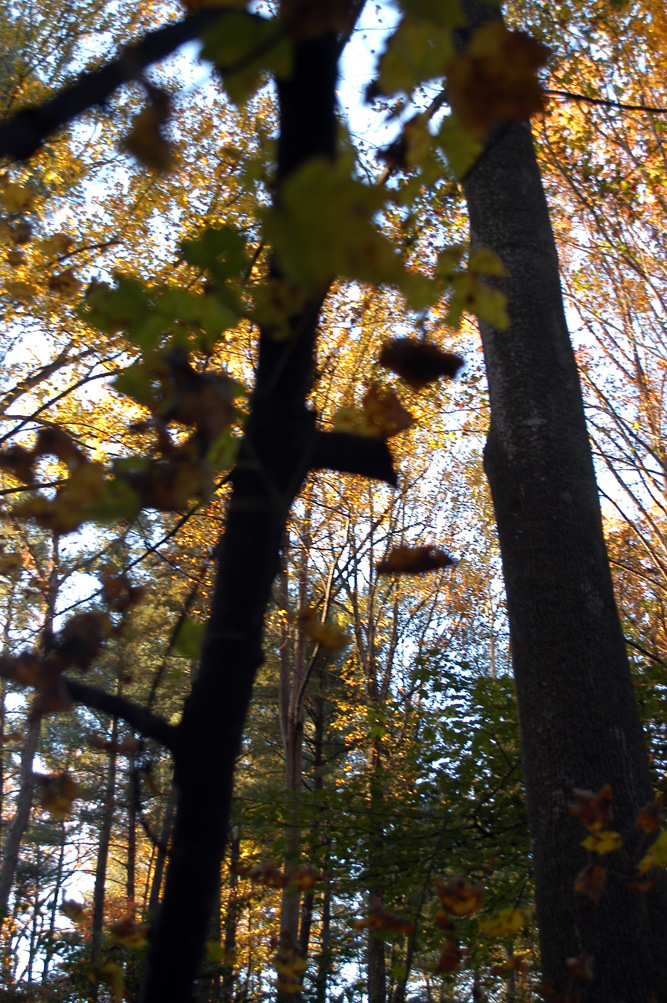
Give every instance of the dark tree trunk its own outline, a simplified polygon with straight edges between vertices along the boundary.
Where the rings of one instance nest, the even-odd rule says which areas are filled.
[[[589,858],[580,845],[585,830],[567,811],[574,787],[595,791],[610,783],[614,796],[614,828],[622,833],[625,849],[636,856],[638,837],[634,822],[639,809],[652,798],[648,762],[614,597],[601,523],[599,503],[577,369],[565,321],[555,245],[528,125],[518,124],[500,129],[465,183],[473,244],[492,248],[501,258],[510,276],[502,284],[508,296],[511,328],[502,335],[483,323],[481,328],[490,394],[491,422],[484,459],[496,513],[507,595],[536,886],[537,913],[545,981],[568,988],[566,960],[586,952],[594,956],[594,983],[585,990],[586,1003],[644,1003],[667,1000],[666,901],[663,883],[646,894],[628,889],[625,874],[633,869],[620,853],[599,861],[612,869],[599,908],[574,891],[575,877]],[[466,9],[478,23],[495,15],[491,6],[466,3]]]

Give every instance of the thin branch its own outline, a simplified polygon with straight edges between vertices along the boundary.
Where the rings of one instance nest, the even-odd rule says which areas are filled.
[[[173,749],[175,745],[177,730],[174,726],[168,724],[166,720],[143,707],[124,698],[104,691],[76,680],[63,677],[63,683],[72,700],[87,707],[102,711],[123,720],[145,737],[156,740],[169,749]]]
[[[628,104],[609,99],[591,97],[578,93],[565,90],[558,90],[545,88],[545,93],[550,95],[580,102],[628,111],[638,111],[655,114],[667,114],[667,107],[651,106],[643,104]]]

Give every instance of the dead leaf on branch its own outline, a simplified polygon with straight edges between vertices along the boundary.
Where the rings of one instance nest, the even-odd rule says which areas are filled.
[[[416,341],[408,338],[399,338],[384,343],[379,356],[379,364],[394,372],[415,391],[421,390],[429,384],[443,377],[453,379],[464,364],[464,360],[456,354],[445,352],[433,343]]]
[[[422,546],[416,547],[400,546],[392,549],[375,567],[379,574],[420,574],[453,566],[457,563],[455,559],[442,550],[432,546]]]
[[[610,785],[606,783],[596,794],[588,790],[574,789],[573,792],[577,800],[567,806],[572,816],[580,819],[589,831],[593,833],[603,829],[608,829],[613,820],[613,793]]]
[[[607,869],[595,864],[587,864],[580,872],[577,876],[574,887],[576,892],[585,896],[597,906],[599,904],[606,880],[607,874]]]
[[[457,938],[449,936],[446,940],[435,967],[436,972],[450,973],[457,971],[462,959],[462,952]]]
[[[635,820],[635,824],[649,834],[655,833],[659,829],[665,804],[663,796],[658,798],[644,806]]]
[[[171,98],[165,91],[150,85],[148,89],[149,104],[133,119],[131,130],[122,143],[122,149],[136,158],[140,164],[159,173],[165,173],[171,168],[173,160],[173,148],[162,131],[169,121]]]

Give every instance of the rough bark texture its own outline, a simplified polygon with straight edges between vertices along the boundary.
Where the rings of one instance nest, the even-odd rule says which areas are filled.
[[[652,798],[647,757],[614,597],[602,530],[599,502],[577,370],[564,315],[556,249],[528,125],[519,123],[500,131],[466,182],[472,242],[496,250],[510,274],[505,283],[512,328],[503,334],[481,324],[490,396],[491,422],[484,460],[496,512],[508,603],[535,876],[538,921],[544,977],[564,992],[570,983],[565,960],[588,952],[594,956],[594,982],[585,992],[586,1003],[635,1003],[667,1000],[667,908],[663,884],[648,893],[629,890],[624,875],[633,869],[620,853],[604,860],[618,876],[610,876],[598,909],[574,890],[574,879],[589,857],[580,845],[585,829],[567,811],[574,787],[595,791],[610,783],[614,794],[614,828],[621,832],[626,850],[636,855],[639,834],[633,823],[640,807]],[[468,12],[486,19],[490,8],[467,3]]]

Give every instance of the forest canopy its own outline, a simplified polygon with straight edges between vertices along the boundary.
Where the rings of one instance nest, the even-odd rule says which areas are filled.
[[[299,998],[313,1003],[552,999],[556,1003],[664,1000],[667,836],[661,827],[666,768],[665,365],[665,10],[655,2],[569,3],[322,0],[267,2],[58,3],[17,0],[0,13],[0,311],[3,330],[0,384],[0,1000],[229,1001]]]

